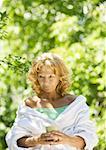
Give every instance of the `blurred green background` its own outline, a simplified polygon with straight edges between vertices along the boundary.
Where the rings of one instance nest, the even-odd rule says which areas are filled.
[[[106,4],[105,0],[39,0],[4,0],[2,5],[0,8],[0,80],[0,146],[0,150],[6,150],[7,146],[5,140],[5,136],[9,130],[13,123],[16,115],[16,111],[19,103],[29,96],[34,95],[32,90],[31,85],[27,78],[27,73],[30,67],[32,60],[38,56],[45,52],[51,52],[56,53],[62,56],[70,71],[71,75],[72,84],[70,87],[70,92],[74,93],[77,95],[82,94],[87,97],[87,102],[90,108],[91,119],[96,123],[97,127],[97,132],[99,139],[99,144],[93,149],[98,150],[106,150],[106,91],[105,93],[106,85],[106,19]]]

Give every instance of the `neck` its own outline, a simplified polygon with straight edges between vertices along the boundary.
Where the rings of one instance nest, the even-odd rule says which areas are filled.
[[[49,100],[50,101],[54,101],[60,98],[62,96],[58,94],[54,91],[55,92],[49,93],[47,93],[41,92],[39,97],[45,99]]]

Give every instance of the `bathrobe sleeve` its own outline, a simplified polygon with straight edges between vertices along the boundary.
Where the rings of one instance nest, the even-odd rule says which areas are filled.
[[[28,115],[24,115],[24,112],[22,115],[20,112],[20,107],[17,112],[17,115],[14,123],[12,127],[9,132],[8,132],[6,136],[6,140],[9,150],[33,150],[38,149],[39,145],[33,148],[26,148],[18,147],[17,142],[18,139],[24,136],[32,136],[33,134],[35,135],[39,135],[39,130],[37,130],[37,125],[35,121],[33,123],[33,119],[31,119]]]
[[[86,145],[84,149],[85,150],[93,150],[93,148],[97,145],[98,139],[97,135],[96,134],[96,130],[94,122],[90,120],[89,109],[88,105],[85,103],[81,106],[80,107],[78,111],[78,117],[77,117],[74,129],[74,135],[82,137],[85,141]]]

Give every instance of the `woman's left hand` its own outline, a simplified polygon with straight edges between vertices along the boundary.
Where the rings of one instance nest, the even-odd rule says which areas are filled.
[[[44,142],[46,144],[54,145],[59,144],[66,144],[70,143],[70,136],[67,135],[59,131],[49,131],[51,132],[44,133],[41,135],[40,140]]]

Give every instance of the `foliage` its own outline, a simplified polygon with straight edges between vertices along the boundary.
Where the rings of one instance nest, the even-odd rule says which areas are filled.
[[[0,12],[0,39],[2,39],[6,38],[7,32],[5,31],[5,27],[7,22],[7,18],[8,18],[5,10],[4,12]]]
[[[95,150],[105,150],[106,129],[105,125],[106,115],[106,109],[105,111],[106,103],[106,92],[104,92],[106,87],[105,80],[106,82],[106,72],[105,68],[106,62],[106,31],[106,15],[105,11],[106,7],[106,2],[102,0],[81,0],[61,0],[57,1],[53,0],[35,0],[37,1],[29,0],[23,0],[17,1],[11,0],[4,0],[4,6],[2,6],[6,9],[9,19],[8,26],[4,27],[8,34],[7,38],[3,40],[4,46],[3,46],[5,57],[1,59],[0,64],[1,64],[0,71],[1,72],[0,77],[1,79],[0,84],[1,86],[0,91],[1,99],[0,103],[1,107],[0,115],[1,119],[0,124],[0,150],[4,150],[7,146],[4,139],[6,134],[12,125],[14,121],[15,117],[15,113],[19,103],[23,100],[28,96],[33,94],[30,83],[27,79],[27,73],[30,67],[32,60],[42,53],[50,51],[61,55],[66,63],[70,71],[72,80],[72,84],[70,87],[70,92],[77,95],[82,94],[87,97],[87,102],[90,107],[91,117],[97,124],[97,131],[99,138],[99,142]]]

